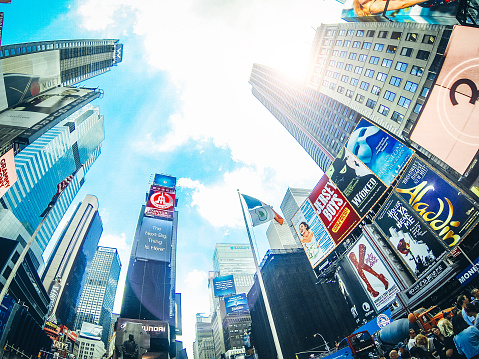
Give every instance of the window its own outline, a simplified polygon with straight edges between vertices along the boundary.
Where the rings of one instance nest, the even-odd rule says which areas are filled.
[[[332,71],[328,70],[327,72],[326,70],[326,75],[327,77],[331,77],[332,75]]]
[[[374,64],[378,64],[379,61],[379,57],[373,56],[371,56],[369,62],[369,63]]]
[[[378,51],[381,52],[383,50],[384,46],[383,44],[377,43],[376,43],[374,47],[374,51]]]
[[[342,69],[344,64],[344,62],[337,62],[336,68],[337,67],[338,69]]]
[[[424,35],[423,38],[422,43],[431,44],[433,44],[435,41],[435,36],[429,35]]]
[[[360,94],[357,94],[355,98],[355,102],[356,101],[360,103],[364,103],[363,102],[365,98],[366,97]]]
[[[345,30],[340,30],[339,33],[340,36],[344,36],[345,34]]]
[[[349,98],[353,98],[352,97],[354,93],[353,91],[348,89],[349,90],[346,90],[345,96]]]
[[[349,40],[344,40],[343,48],[344,47],[349,47],[351,43],[351,41]]]
[[[375,95],[378,95],[380,92],[381,88],[378,86],[374,85],[372,88],[371,93]]]
[[[383,105],[380,105],[378,109],[378,112],[386,117],[389,112],[389,108]]]
[[[411,100],[405,97],[401,96],[398,102],[398,105],[407,109],[409,106],[411,102]]]
[[[336,83],[331,82],[329,86],[330,89],[334,90],[336,87]]]
[[[414,107],[413,112],[417,114],[419,114],[421,110],[422,106],[423,105],[419,103],[415,103],[417,104]]]
[[[360,85],[360,89],[365,90],[365,91],[368,90],[369,84],[368,82],[362,81]]]
[[[350,59],[354,60],[355,58],[356,60],[357,54],[358,53],[352,53],[354,52],[350,53],[349,58]]]
[[[352,71],[353,65],[351,64],[346,64],[345,69],[345,71]]]
[[[372,78],[374,75],[375,71],[371,69],[366,69],[364,76]]]
[[[355,73],[360,74],[362,73],[363,67],[359,66],[356,66],[354,70]]]
[[[335,60],[330,60],[329,65],[331,66],[335,66],[336,62]]]
[[[336,46],[341,46],[342,44],[342,40],[336,40]]]
[[[353,36],[354,34],[354,30],[351,30],[351,29],[347,31],[347,36]]]
[[[418,76],[422,76],[424,71],[424,68],[414,65],[413,65],[410,73],[413,75]]]
[[[341,51],[340,56],[344,58],[348,57],[347,56],[347,51]]]
[[[403,56],[410,57],[412,53],[413,48],[403,47],[400,54]]]
[[[382,82],[384,82],[386,80],[387,76],[387,74],[380,72],[379,71],[376,77],[376,79]]]
[[[421,92],[420,96],[424,97],[428,97],[427,96],[429,92],[430,88],[424,86]]]
[[[369,108],[373,109],[375,107],[376,103],[377,102],[371,99],[368,99],[366,103],[366,106]]]
[[[372,45],[372,43],[370,42],[364,42],[362,46],[362,49],[370,49]]]
[[[338,72],[334,72],[333,75],[334,80],[335,79],[339,79],[340,73]]]
[[[396,87],[400,87],[399,86],[401,82],[401,78],[393,76],[392,76],[389,83],[394,86]]]
[[[332,56],[333,55],[334,56],[338,56],[339,54],[339,50],[333,50]]]
[[[386,53],[395,54],[397,49],[397,46],[393,45],[388,45],[386,51]]]
[[[367,37],[374,37],[375,33],[375,30],[368,30],[366,34]]]
[[[403,120],[404,117],[405,116],[396,111],[394,111],[391,117],[391,120],[395,121],[397,123],[401,123],[402,119]]]
[[[384,95],[383,97],[387,100],[392,102],[394,99],[396,95],[395,93],[387,90]]]
[[[407,81],[407,82],[404,88],[406,88],[404,89],[410,92],[414,92],[412,93],[416,92],[416,90],[418,86],[418,84],[410,81]]]
[[[392,60],[384,58],[382,63],[381,66],[389,68],[392,66]]]
[[[356,35],[356,36],[360,37],[364,36],[364,30],[357,30]]]
[[[399,60],[396,65],[395,69],[399,71],[404,72],[406,71],[407,67],[408,64],[403,62],[399,62]]]
[[[430,52],[428,51],[422,50],[418,50],[416,57],[417,59],[424,60],[428,60],[429,56],[430,56]]]
[[[357,86],[358,82],[358,79],[356,78],[351,78],[350,83],[351,85],[356,86]]]
[[[341,86],[338,86],[337,90],[335,90],[339,93],[343,93],[345,88]]]
[[[345,75],[344,74],[341,78],[342,83],[343,82],[346,82],[347,83],[349,79],[349,76]]]
[[[398,40],[400,40],[402,33],[400,32],[392,32],[391,37],[391,39]]]
[[[388,34],[388,31],[379,31],[378,38],[386,38]]]
[[[361,46],[361,42],[359,41],[354,41],[352,47],[355,48],[360,48]]]
[[[406,41],[415,42],[416,42],[418,38],[418,34],[416,33],[408,33],[406,36]]]
[[[360,54],[358,60],[361,62],[365,62],[367,58],[367,55],[363,54]]]

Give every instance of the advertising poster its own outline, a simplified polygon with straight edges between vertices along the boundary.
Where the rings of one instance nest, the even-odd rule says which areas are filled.
[[[345,238],[354,227],[359,223],[360,219],[358,215],[333,182],[325,175],[323,176],[308,197],[318,215],[336,246]]]
[[[175,201],[175,188],[162,187],[160,186],[154,185],[150,187],[148,199],[146,203],[145,216],[155,217],[159,218],[173,220]]]
[[[366,293],[363,287],[359,282],[355,273],[356,270],[347,257],[344,257],[339,260],[339,265],[336,274],[340,288],[350,308],[350,311],[357,325],[365,324],[373,319],[377,314],[376,310],[370,298]]]
[[[176,185],[176,178],[174,177],[169,176],[161,174],[155,174],[153,185],[155,185],[163,187],[174,188]]]
[[[60,50],[54,50],[52,51],[22,54],[22,60],[18,62],[18,57],[7,57],[1,60],[1,65],[3,69],[7,104],[11,107],[43,92],[61,85],[60,64]]]
[[[387,187],[360,161],[347,149],[343,148],[325,174],[331,179],[360,216],[364,217],[385,192]]]
[[[346,143],[345,147],[352,153],[374,173],[386,186],[390,186],[393,181],[400,173],[400,172],[407,163],[414,152],[406,146],[387,133],[363,118],[362,118]]]
[[[236,294],[236,290],[233,275],[229,275],[227,276],[215,277],[213,280],[213,286],[215,298],[216,297],[231,295]]]
[[[479,29],[465,26],[455,26],[452,32],[445,55],[445,59],[428,99],[422,110],[421,115],[410,136],[412,140],[432,153],[460,173],[465,174],[479,147],[479,114],[478,99],[479,75]]]
[[[144,217],[141,226],[137,235],[137,240],[136,257],[152,260],[159,261],[169,262],[171,254],[171,244],[173,227],[172,222],[155,218]]]
[[[308,199],[307,198],[300,208],[291,219],[292,223],[301,242],[307,256],[313,268],[317,267],[318,265],[336,246],[333,240],[329,235],[321,220]]]
[[[83,322],[81,328],[80,333],[80,337],[96,340],[101,340],[102,333],[103,329],[103,327],[101,326],[86,322]]]
[[[396,22],[411,22],[435,24],[453,25],[459,23],[456,17],[458,12],[459,4],[459,0],[444,0],[440,1],[424,0],[412,6],[411,2],[402,0],[389,2],[383,1],[359,0],[346,0],[342,13],[341,18],[346,21],[351,22],[387,22],[393,21]]]
[[[369,298],[373,303],[378,312],[385,308],[394,300],[396,295],[400,290],[389,273],[378,254],[363,234],[347,255],[347,257],[353,268],[358,281],[360,282]]]
[[[242,294],[239,294],[227,297],[224,298],[225,304],[226,314],[237,313],[241,313],[248,312],[249,310],[246,294],[244,293],[240,293]]]
[[[2,197],[8,190],[17,180],[17,176],[16,171],[14,159],[14,153],[13,148],[6,153],[0,157],[0,197]]]
[[[423,222],[419,220],[419,216],[393,192],[381,208],[373,220],[373,222],[394,249],[403,262],[409,269],[412,275],[417,278],[431,266],[441,254],[445,252],[445,248],[437,239]]]
[[[433,169],[417,157],[414,157],[405,171],[398,183],[395,190],[399,197],[405,201],[419,217],[422,222],[426,225],[447,248],[452,249],[459,244],[462,240],[473,228],[477,223],[479,216],[479,212],[469,197],[458,188],[435,172]]]

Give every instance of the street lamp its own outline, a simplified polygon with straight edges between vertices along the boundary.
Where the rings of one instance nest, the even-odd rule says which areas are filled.
[[[314,337],[319,336],[321,337],[325,345],[325,348],[329,353],[330,349],[329,347],[328,344],[324,338],[320,333],[317,333],[313,335]]]

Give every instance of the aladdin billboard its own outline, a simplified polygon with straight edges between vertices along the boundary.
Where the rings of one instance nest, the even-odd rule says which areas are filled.
[[[479,81],[479,29],[465,26],[456,26],[453,30],[445,55],[444,63],[420,116],[410,136],[412,140],[439,158],[461,174],[465,174],[478,151],[479,145],[479,108],[477,104]]]
[[[233,275],[227,275],[229,276],[214,277],[213,282],[214,296],[217,297],[231,295],[236,294],[236,290]]]
[[[241,293],[239,294],[227,297],[224,298],[225,304],[226,314],[239,313],[245,313],[249,312],[249,306],[248,308],[247,298],[245,293]]]

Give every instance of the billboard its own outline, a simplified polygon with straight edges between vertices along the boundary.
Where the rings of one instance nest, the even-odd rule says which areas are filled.
[[[400,0],[391,2],[385,1],[355,0],[346,0],[342,13],[341,18],[348,22],[388,22],[392,21],[399,22],[411,22],[435,24],[452,25],[459,23],[456,17],[459,7],[459,1],[455,0],[434,1],[428,0],[418,0],[414,2]]]
[[[394,179],[398,176],[413,154],[415,152],[399,141],[364,118],[362,118],[352,133],[345,146],[353,154],[373,172],[386,186],[390,186]]]
[[[419,215],[396,194],[392,193],[381,208],[373,220],[373,222],[387,240],[398,256],[416,279],[432,265],[441,254],[445,252],[445,248],[433,234],[426,224],[419,219]]]
[[[16,170],[15,166],[14,157],[14,152],[12,148],[6,153],[0,157],[0,197],[2,197],[8,190],[17,180]]]
[[[337,246],[361,220],[358,215],[333,182],[324,174],[310,194],[308,198],[324,225],[328,233]]]
[[[137,244],[135,257],[140,258],[158,261],[170,262],[172,234],[173,230],[173,222],[155,218],[143,217],[143,218],[140,228],[137,233]]]
[[[225,304],[226,314],[237,313],[241,313],[248,312],[249,310],[246,294],[244,293],[240,293],[242,294],[239,294],[227,297],[224,298]]]
[[[173,188],[176,186],[176,179],[177,178],[166,175],[160,174],[155,174],[153,185],[156,185],[164,187]]]
[[[419,217],[422,222],[439,240],[447,248],[452,249],[458,245],[462,240],[474,227],[477,223],[479,216],[479,211],[472,200],[463,192],[457,187],[434,171],[430,166],[417,157],[414,157],[399,180],[395,190],[399,198],[403,199],[409,206]]]
[[[7,106],[11,107],[43,92],[61,85],[60,60],[60,50],[54,50],[50,51],[22,54],[20,62],[17,57],[6,57],[1,60],[1,64],[3,71]]]
[[[80,333],[80,337],[96,340],[101,340],[103,329],[103,327],[101,326],[86,322],[83,322],[81,328]]]
[[[120,317],[117,321],[118,325],[118,331],[125,328],[126,323],[140,323],[143,329],[146,333],[150,335],[150,338],[164,338],[169,339],[169,326],[168,322],[156,320],[133,319]]]
[[[229,276],[214,277],[213,282],[214,296],[217,297],[229,295],[236,294],[236,290],[233,275],[227,275]]]
[[[399,286],[397,286],[382,260],[374,248],[363,234],[346,256],[352,266],[357,279],[361,284],[366,293],[378,312],[385,308],[395,299],[396,293],[400,292]]]
[[[412,140],[442,160],[461,174],[465,174],[479,147],[479,108],[477,104],[479,80],[479,29],[462,26],[456,26],[453,30],[445,55],[445,60],[420,117],[410,136]]]
[[[360,216],[364,217],[367,213],[385,192],[387,187],[360,161],[347,149],[343,148],[326,172],[326,174],[335,184]]]
[[[151,185],[145,210],[145,216],[149,216],[154,217],[172,220],[173,219],[175,203],[175,188],[162,187],[155,185]]]

